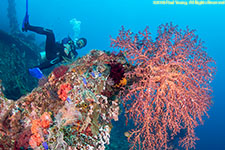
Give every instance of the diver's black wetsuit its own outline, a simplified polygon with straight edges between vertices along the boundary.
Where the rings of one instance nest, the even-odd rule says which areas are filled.
[[[48,68],[64,60],[63,57],[71,59],[71,55],[66,55],[65,51],[64,53],[64,48],[63,44],[59,43],[60,42],[55,42],[55,36],[52,30],[34,26],[28,25],[27,27],[27,31],[28,30],[35,32],[39,34],[46,35],[46,47],[45,45],[46,56],[47,60],[46,61],[42,63],[38,66],[36,66],[42,70],[43,69],[44,69]],[[75,56],[75,58],[78,54],[75,49],[74,51],[72,51]]]

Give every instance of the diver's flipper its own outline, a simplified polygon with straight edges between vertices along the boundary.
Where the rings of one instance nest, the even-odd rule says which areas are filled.
[[[27,32],[28,29],[27,28],[29,24],[29,16],[30,15],[26,14],[23,21],[22,26],[22,30],[23,32]]]
[[[41,71],[38,67],[30,69],[29,70],[30,75],[38,79],[44,78],[45,77]]]
[[[28,29],[27,29],[29,25],[29,21],[28,8],[28,0],[26,0],[26,14],[23,21],[22,26],[22,31],[25,32],[23,31],[27,32]]]

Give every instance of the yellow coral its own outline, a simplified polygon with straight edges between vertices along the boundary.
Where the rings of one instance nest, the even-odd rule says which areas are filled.
[[[121,80],[120,81],[121,86],[125,86],[127,83],[127,81],[125,77]]]
[[[127,81],[125,77],[124,78],[120,80],[120,83],[115,85],[117,87],[121,87],[126,85],[127,83]]]

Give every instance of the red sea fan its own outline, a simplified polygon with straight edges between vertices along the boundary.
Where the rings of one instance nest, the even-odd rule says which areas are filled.
[[[61,66],[54,68],[53,73],[54,74],[56,78],[58,78],[62,76],[68,71],[69,67],[67,66],[61,65],[63,66]]]
[[[178,142],[187,149],[193,148],[197,139],[198,139],[195,135],[194,129],[199,123],[203,123],[202,116],[206,114],[211,104],[211,95],[212,91],[209,84],[212,80],[215,70],[215,63],[213,59],[207,55],[204,49],[203,44],[194,33],[194,31],[188,29],[184,30],[178,29],[178,27],[171,24],[167,24],[165,25],[161,25],[158,30],[158,35],[154,41],[151,36],[148,28],[137,34],[132,33],[130,30],[126,31],[123,27],[116,39],[112,39],[111,46],[122,50],[129,62],[137,67],[124,75],[128,79],[139,77],[139,80],[132,85],[127,92],[122,93],[123,98],[128,116],[133,119],[137,128],[131,131],[131,135],[128,139],[132,144],[132,148],[140,147],[143,149],[168,149],[168,142],[184,128],[187,134]]]

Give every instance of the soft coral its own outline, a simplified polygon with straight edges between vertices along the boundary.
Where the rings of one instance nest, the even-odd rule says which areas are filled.
[[[71,85],[68,83],[64,83],[66,84],[61,84],[59,89],[57,93],[58,93],[60,99],[64,101],[66,101],[66,100],[68,96],[67,97],[68,92],[72,89]]]

